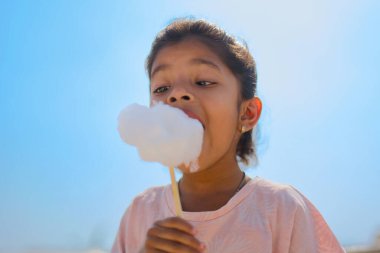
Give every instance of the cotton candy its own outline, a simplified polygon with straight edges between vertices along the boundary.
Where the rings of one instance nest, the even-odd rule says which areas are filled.
[[[118,130],[121,138],[128,144],[135,146],[138,150],[140,156],[143,160],[151,162],[158,162],[168,167],[176,167],[182,164],[190,166],[190,171],[194,172],[198,169],[197,160],[201,151],[204,131],[202,125],[198,120],[190,118],[182,110],[160,102],[151,107],[151,108],[136,104],[131,104],[121,111],[118,117]]]

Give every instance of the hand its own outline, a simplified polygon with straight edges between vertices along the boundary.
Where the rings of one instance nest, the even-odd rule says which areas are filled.
[[[195,231],[191,224],[184,220],[178,217],[171,217],[166,219],[155,222],[153,226],[148,230],[143,252],[146,253],[200,253],[205,251],[205,245],[198,240],[195,236]]]

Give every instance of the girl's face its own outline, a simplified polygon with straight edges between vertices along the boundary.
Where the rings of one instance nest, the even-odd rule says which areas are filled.
[[[202,150],[198,161],[199,165],[199,170],[204,170],[224,158],[229,157],[236,158],[236,148],[240,135],[239,130],[239,112],[238,101],[240,89],[238,80],[220,58],[204,44],[195,38],[190,38],[181,42],[162,48],[158,53],[152,65],[150,91],[151,105],[157,101],[161,101],[174,107],[181,109],[191,117],[199,120],[204,127],[204,134]],[[182,165],[178,167],[185,173],[189,170]]]

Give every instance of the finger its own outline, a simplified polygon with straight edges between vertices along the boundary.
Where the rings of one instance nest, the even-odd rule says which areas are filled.
[[[202,250],[202,245],[200,241],[192,235],[183,232],[176,229],[167,228],[155,226],[148,231],[147,235],[150,237],[154,237],[176,242],[193,248],[197,250]]]
[[[195,230],[191,224],[184,220],[178,217],[172,217],[162,220],[156,222],[155,225],[160,227],[176,229],[192,235],[196,234],[195,233]]]
[[[160,250],[164,252],[173,253],[201,253],[201,251],[183,244],[174,241],[170,241],[166,240],[156,237],[149,237],[147,241],[147,247],[156,250]]]

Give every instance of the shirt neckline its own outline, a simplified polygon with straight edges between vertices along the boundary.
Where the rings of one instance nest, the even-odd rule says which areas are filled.
[[[216,210],[212,211],[192,212],[182,211],[182,218],[189,221],[205,221],[215,219],[227,213],[242,202],[253,190],[256,183],[260,178],[257,176],[248,181],[246,185],[231,198],[225,205],[220,208]],[[171,186],[170,184],[165,187],[165,193],[166,203],[170,211],[173,216],[175,215]]]

